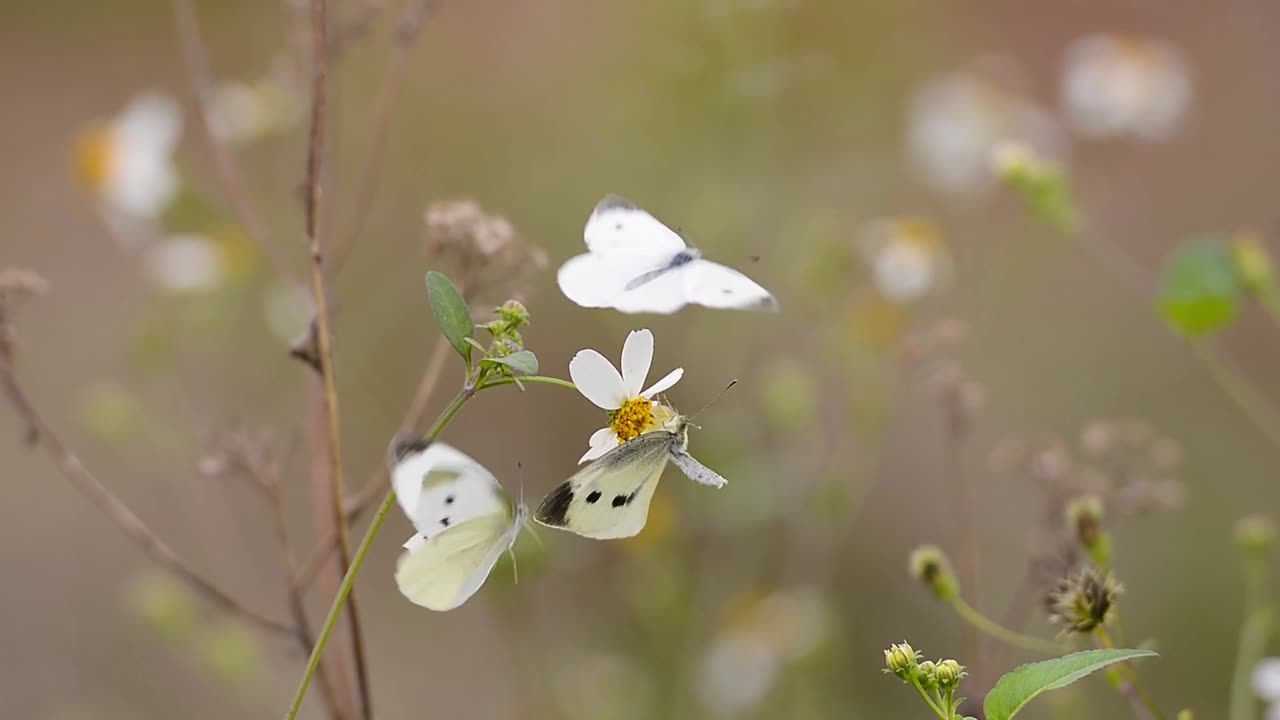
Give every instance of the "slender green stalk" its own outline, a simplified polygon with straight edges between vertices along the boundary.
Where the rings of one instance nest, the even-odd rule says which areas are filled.
[[[519,383],[537,383],[548,384],[576,390],[576,385],[569,381],[547,376],[533,375],[528,376],[520,376],[518,379]],[[513,377],[500,377],[486,382],[478,386],[476,390],[481,390],[493,387],[517,383],[517,379]]]
[[[1037,653],[1052,655],[1062,654],[1065,648],[1059,644],[1019,633],[1002,626],[978,612],[957,595],[948,601],[963,619],[979,631],[1011,646]]]
[[[1141,684],[1136,673],[1128,662],[1117,663],[1117,667],[1123,692],[1127,690],[1136,711],[1141,716],[1144,709],[1149,715],[1157,720],[1167,720],[1165,716]],[[1115,645],[1110,635],[1104,626],[1099,625],[1094,632],[1100,643],[1103,647],[1114,649]]]
[[[1240,632],[1235,665],[1230,690],[1228,720],[1253,720],[1256,716],[1256,704],[1250,684],[1250,672],[1262,658],[1273,630],[1273,615],[1267,603],[1267,585],[1268,565],[1266,556],[1248,552],[1245,557],[1244,620]]]
[[[1192,353],[1234,404],[1271,443],[1280,447],[1280,420],[1277,416],[1274,406],[1269,403],[1259,389],[1227,363],[1209,346],[1202,341],[1192,341],[1190,345]]]
[[[290,720],[296,717],[342,609],[371,546],[395,501],[394,490],[389,490],[377,510],[369,527],[354,554],[350,565],[340,584],[332,605],[313,648],[305,670],[291,705],[285,717]],[[444,410],[427,435],[431,439],[435,439],[474,393],[463,390]]]
[[[388,514],[395,501],[395,490],[389,490],[380,504],[364,537],[356,550],[351,563],[341,583],[314,647],[294,698],[285,718],[289,720],[296,718],[334,627],[368,553]],[[501,378],[487,382],[481,370],[481,375],[465,387],[442,412],[427,434],[427,438],[433,440],[443,431],[465,404],[475,393],[485,389],[514,383],[513,378]],[[544,376],[521,377],[522,382],[537,382],[575,389],[571,382]]]
[[[918,680],[913,679],[911,682],[912,686],[917,690],[920,695],[941,720],[951,720],[948,714],[943,711],[939,706],[920,685]]]

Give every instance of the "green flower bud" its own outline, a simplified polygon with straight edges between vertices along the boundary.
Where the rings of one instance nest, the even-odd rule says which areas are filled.
[[[938,662],[935,670],[938,686],[945,692],[949,692],[955,690],[961,679],[967,675],[965,668],[953,659],[946,659]]]
[[[1276,530],[1274,523],[1268,517],[1261,515],[1250,515],[1239,520],[1235,527],[1235,537],[1237,543],[1243,551],[1249,554],[1269,554],[1275,544]]]
[[[884,651],[886,669],[904,680],[909,680],[916,675],[918,667],[917,662],[920,654],[905,642],[891,645],[889,649]]]
[[[1080,545],[1089,555],[1095,564],[1101,567],[1110,567],[1111,559],[1111,543],[1110,536],[1103,523],[1103,503],[1097,496],[1083,496],[1072,501],[1066,506],[1065,515],[1068,526],[1073,530]]]
[[[496,309],[496,312],[503,321],[514,329],[530,323],[530,315],[526,307],[519,301],[512,299],[507,301],[501,306]]]
[[[948,560],[940,548],[930,545],[917,547],[911,554],[909,560],[909,571],[912,577],[926,585],[941,600],[951,600],[958,596],[959,590],[956,578]]]
[[[917,669],[916,678],[923,689],[928,691],[938,686],[937,667],[933,661],[926,660],[920,663]]]

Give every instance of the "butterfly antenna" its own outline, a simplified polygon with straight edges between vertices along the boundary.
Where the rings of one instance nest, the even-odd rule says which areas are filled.
[[[514,550],[514,545],[508,548],[507,553],[511,559],[513,575],[513,584],[519,584],[518,566],[517,559]]]
[[[732,387],[737,384],[738,380],[735,378],[728,383],[720,392],[698,411],[687,418],[690,420],[699,416],[716,402]]]

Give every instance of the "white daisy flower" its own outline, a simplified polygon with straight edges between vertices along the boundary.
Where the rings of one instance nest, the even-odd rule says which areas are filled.
[[[223,283],[227,275],[227,263],[221,248],[213,240],[197,235],[178,235],[148,246],[142,253],[143,271],[162,289],[174,293],[210,291]]]
[[[76,158],[82,179],[101,200],[107,212],[148,219],[156,217],[170,205],[179,190],[179,179],[172,156],[181,134],[182,114],[178,102],[166,94],[148,93],[135,98],[119,115],[108,123],[89,130],[82,138],[76,150]]]
[[[928,82],[915,94],[909,112],[908,149],[911,161],[924,180],[938,191],[957,196],[974,195],[990,189],[994,180],[989,169],[992,149],[1003,140],[1017,140],[1028,144],[1050,158],[1059,159],[1065,156],[1065,141],[1052,115],[988,73],[972,71],[952,71]]]
[[[884,297],[896,303],[910,303],[924,296],[944,281],[949,272],[950,263],[937,226],[926,219],[905,216],[874,221],[864,227],[859,249],[870,266],[877,288]]]
[[[1080,38],[1068,49],[1064,62],[1062,89],[1062,101],[1073,127],[1082,135],[1098,139],[1129,135],[1148,140],[1159,140],[1170,136],[1179,126],[1191,104],[1192,92],[1189,64],[1181,51],[1169,43],[1157,39],[1113,34],[1092,34]]]
[[[610,425],[593,433],[589,440],[589,449],[580,459],[580,463],[600,457],[621,443],[653,430],[662,429],[676,417],[675,411],[651,399],[657,394],[675,385],[683,375],[683,368],[673,370],[646,390],[642,390],[650,368],[654,349],[653,334],[647,329],[631,332],[624,343],[621,362],[621,373],[600,353],[591,349],[579,351],[569,363],[570,377],[580,392],[590,401],[610,413]]]

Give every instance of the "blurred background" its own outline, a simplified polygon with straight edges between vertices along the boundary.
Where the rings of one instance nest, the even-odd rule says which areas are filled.
[[[1280,118],[1278,7],[1258,0],[1214,4],[1087,0],[1062,3],[772,0],[440,2],[409,41],[417,2],[334,0],[328,155],[321,220],[327,244],[361,231],[332,287],[345,463],[352,494],[377,467],[439,340],[422,284],[426,269],[460,272],[423,219],[429,205],[464,196],[508,223],[493,242],[518,248],[515,277],[492,282],[469,297],[477,313],[517,295],[533,314],[524,338],[547,374],[566,378],[569,357],[588,346],[617,361],[627,331],[647,326],[656,336],[655,374],[686,368],[670,399],[688,413],[736,377],[740,382],[699,419],[690,449],[731,483],[716,493],[668,471],[642,535],[604,544],[545,529],[518,542],[519,584],[505,560],[471,602],[446,616],[417,608],[399,595],[391,575],[409,524],[394,510],[357,583],[378,718],[926,717],[910,689],[881,674],[883,648],[905,638],[929,657],[954,657],[969,666],[971,697],[1030,654],[972,645],[966,624],[907,574],[907,554],[920,543],[939,544],[959,567],[966,599],[989,616],[1052,639],[1029,563],[1061,545],[1061,502],[1085,492],[1105,497],[1128,643],[1152,642],[1163,656],[1138,669],[1164,711],[1223,717],[1241,617],[1240,564],[1231,529],[1241,515],[1280,507],[1275,445],[1240,413],[1157,311],[1156,281],[1167,256],[1193,238],[1273,231],[1280,174],[1272,139]],[[309,486],[308,371],[287,353],[308,316],[301,212],[308,73],[306,12],[288,1],[196,3],[215,84],[207,117],[219,143],[241,166],[240,200],[225,195],[186,74],[171,4],[157,0],[82,3],[11,0],[0,6],[0,77],[8,109],[0,115],[0,264],[33,269],[50,285],[19,317],[17,371],[32,398],[87,466],[192,565],[255,610],[288,617],[270,510],[254,487],[220,471],[217,439],[230,431],[267,432],[282,470],[288,526],[301,559],[314,547],[318,503]],[[26,718],[276,717],[287,704],[306,659],[292,642],[259,634],[204,602],[155,566],[23,439],[23,424],[0,412],[0,649],[0,696],[7,715]],[[615,191],[659,216],[711,258],[743,270],[780,298],[779,315],[688,309],[673,317],[633,316],[575,307],[555,288],[554,268],[582,248],[582,225],[596,201]],[[534,502],[573,471],[601,412],[571,390],[534,386],[486,393],[467,406],[443,436]],[[992,160],[1033,152],[1069,178],[1082,231],[1061,233],[1000,182]],[[1245,304],[1214,348],[1273,399],[1280,333],[1259,308]],[[1046,697],[1026,717],[1130,718],[1132,710],[1101,678]],[[462,379],[451,355],[425,417],[434,418]],[[307,601],[317,626],[332,595],[316,590]],[[250,232],[236,210],[247,199],[262,227]],[[324,716],[314,687],[303,715]]]

